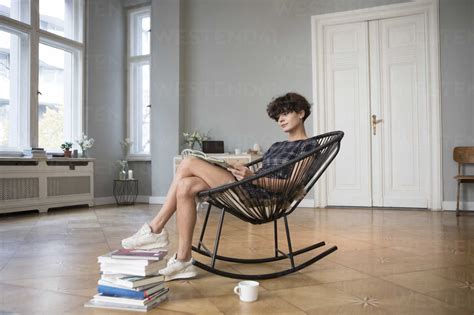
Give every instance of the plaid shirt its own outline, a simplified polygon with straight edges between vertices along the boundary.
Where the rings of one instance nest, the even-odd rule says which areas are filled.
[[[256,173],[258,173],[286,163],[300,155],[308,152],[316,148],[319,144],[314,138],[304,139],[306,140],[275,142],[263,156],[262,166]],[[242,185],[248,198],[271,198],[280,194],[268,191],[260,186],[257,186],[251,183],[246,183]],[[292,166],[284,168],[268,177],[270,178],[285,179],[289,177],[292,171]]]
[[[262,167],[259,172],[284,164],[293,159],[314,149],[318,146],[318,142],[313,138],[309,138],[309,139],[293,141],[287,141],[277,142],[273,144],[263,156]],[[291,173],[291,168],[290,167],[282,169],[272,176],[274,178],[286,179]]]

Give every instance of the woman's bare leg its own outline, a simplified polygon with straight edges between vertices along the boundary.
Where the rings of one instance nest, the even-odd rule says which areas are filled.
[[[179,238],[177,255],[177,259],[183,261],[189,261],[192,256],[191,254],[192,240],[196,219],[196,207],[195,196],[198,192],[209,188],[208,184],[198,177],[186,177],[180,180],[177,192],[177,223]]]
[[[186,157],[180,164],[175,175],[175,177],[170,187],[164,204],[159,212],[151,222],[150,225],[154,233],[160,233],[165,225],[177,209],[177,194],[178,184],[183,178],[190,177],[196,177],[200,178],[210,187],[215,187],[235,180],[231,173],[219,167],[199,159],[191,157]],[[200,190],[206,189],[205,187]]]
[[[160,233],[165,225],[174,213],[176,210],[177,203],[176,200],[176,196],[177,186],[180,178],[177,172],[176,175],[172,182],[167,194],[165,201],[162,207],[158,213],[153,219],[150,224],[153,233]]]

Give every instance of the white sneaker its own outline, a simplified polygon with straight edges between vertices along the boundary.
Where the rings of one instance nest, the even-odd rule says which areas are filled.
[[[146,222],[137,233],[132,236],[122,240],[122,247],[128,249],[148,249],[165,248],[169,244],[168,237],[168,233],[164,227],[160,234],[153,233],[151,228]]]
[[[192,278],[197,275],[197,271],[195,267],[192,263],[193,263],[192,257],[188,262],[184,262],[177,260],[177,255],[176,253],[167,261],[167,267],[160,270],[159,271],[160,274],[165,276],[165,281],[168,281],[176,279],[183,279]]]

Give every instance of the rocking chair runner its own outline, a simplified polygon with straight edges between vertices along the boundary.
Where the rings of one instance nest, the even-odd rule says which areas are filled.
[[[196,266],[212,273],[227,277],[239,279],[266,279],[278,277],[298,271],[310,265],[337,250],[336,245],[298,265],[295,265],[294,257],[325,245],[324,241],[319,242],[312,245],[296,251],[292,249],[290,233],[287,216],[293,212],[307,193],[314,185],[338,153],[344,133],[340,131],[336,131],[317,136],[313,138],[319,144],[316,148],[282,165],[264,171],[240,181],[214,188],[198,193],[198,197],[209,202],[198,244],[192,247],[193,251],[211,258],[211,264],[207,265],[196,260],[193,262]],[[262,224],[274,221],[274,257],[252,259],[221,256],[217,254],[224,218],[226,212],[252,224]],[[261,263],[278,261],[289,258],[291,267],[283,271],[265,274],[250,275],[232,273],[215,268],[216,260],[241,263]],[[212,252],[204,245],[203,240],[210,212],[212,206],[220,208],[221,212]],[[268,178],[274,178],[279,179],[271,182],[273,186],[270,190],[277,193],[270,193],[265,197],[255,197],[245,188],[250,184],[269,184]],[[284,219],[288,250],[288,254],[279,249],[277,233],[277,221],[280,217]],[[262,159],[246,164],[255,173],[261,166]]]

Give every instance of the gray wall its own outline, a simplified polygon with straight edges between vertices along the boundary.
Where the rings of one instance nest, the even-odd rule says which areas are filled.
[[[88,1],[87,14],[86,63],[86,102],[88,125],[87,134],[95,139],[95,145],[90,151],[91,157],[96,157],[95,170],[95,197],[107,197],[112,196],[112,180],[117,177],[116,160],[122,158],[122,150],[119,142],[124,138],[125,114],[123,86],[125,77],[124,72],[124,14],[121,1],[117,0],[95,0]]]
[[[118,178],[118,168],[115,161],[123,158],[123,152],[119,142],[126,137],[126,122],[125,118],[126,106],[125,84],[126,76],[125,53],[125,22],[126,12],[123,7],[140,4],[145,1],[95,0],[88,1],[87,16],[87,40],[86,53],[87,65],[86,74],[87,80],[86,84],[87,88],[86,102],[88,122],[87,134],[96,140],[94,148],[90,152],[91,156],[96,158],[95,171],[95,197],[108,197],[112,196],[113,179]],[[134,170],[134,177],[139,179],[139,195],[151,196],[151,161],[129,162],[129,168]]]
[[[452,157],[453,147],[458,146],[474,146],[474,111],[473,97],[474,47],[474,5],[472,0],[440,0],[440,29],[442,97],[443,156],[444,200],[451,201],[456,200],[456,186],[453,177],[457,171],[457,166]],[[474,201],[474,191],[472,185],[465,185],[465,200]],[[470,171],[474,173],[474,169],[470,167]]]
[[[172,159],[179,151],[180,109],[180,40],[180,0],[154,0],[152,4],[152,19],[151,60],[152,64],[151,73],[151,144],[152,166],[152,196],[165,196],[173,176]]]
[[[265,150],[272,142],[285,138],[279,129],[266,115],[265,107],[271,98],[289,91],[299,91],[311,101],[311,42],[310,15],[320,14],[404,2],[404,0],[238,0],[154,0],[152,4],[153,37],[152,48],[152,164],[145,162],[135,162],[131,165],[140,181],[140,194],[150,193],[154,196],[164,196],[172,179],[172,157],[180,152],[181,133],[185,131],[198,130],[209,133],[215,139],[224,140],[229,151],[235,148],[248,149],[257,141]],[[88,17],[88,39],[87,96],[89,135],[96,138],[96,145],[90,154],[97,158],[96,179],[96,197],[112,196],[111,183],[117,172],[115,161],[121,157],[119,142],[125,136],[125,98],[123,90],[125,77],[124,54],[124,7],[146,3],[141,0],[89,0]],[[308,134],[312,134],[312,123],[310,118],[307,123]]]
[[[225,0],[182,0],[183,25],[182,34],[183,75],[182,79],[184,123],[182,132],[196,130],[209,133],[213,138],[225,141],[225,151],[231,151],[235,148],[248,149],[257,141],[265,150],[274,142],[287,137],[266,114],[265,108],[269,101],[274,97],[290,91],[300,92],[312,102],[311,15],[321,14],[403,2],[403,0],[354,1],[342,0],[245,0],[237,1]],[[309,136],[313,133],[312,119],[308,119],[306,125]]]
[[[180,134],[184,131],[197,130],[210,133],[213,138],[225,140],[227,151],[238,147],[245,150],[257,142],[265,149],[273,142],[285,137],[274,123],[266,117],[265,106],[272,97],[290,90],[299,92],[311,99],[311,43],[310,15],[320,14],[395,3],[403,0],[354,1],[334,0],[180,0],[153,0],[154,35],[152,81],[153,151],[153,167],[142,162],[132,164],[138,174],[143,177],[141,192],[149,192],[155,196],[164,196],[172,177],[171,158],[180,151]],[[111,196],[110,182],[116,171],[113,161],[120,157],[119,141],[124,135],[124,99],[120,92],[122,86],[118,78],[124,79],[123,52],[124,28],[119,0],[94,0],[89,3],[88,43],[88,80],[89,134],[99,141],[91,153],[97,160],[96,196]],[[442,93],[443,156],[444,200],[455,200],[455,187],[452,177],[456,171],[452,156],[452,148],[457,145],[474,145],[473,108],[472,104],[474,43],[472,35],[474,28],[473,0],[440,0],[440,44]],[[470,187],[467,200],[474,200],[474,193]],[[133,5],[135,1],[125,0],[122,4]],[[152,183],[153,189],[146,189],[148,183]],[[307,130],[312,133],[311,121]]]
[[[128,166],[129,164],[129,169],[133,170],[134,178],[138,179],[138,192],[140,196],[151,196],[152,194],[151,173],[152,175],[151,161],[132,161],[134,162],[129,161]]]

